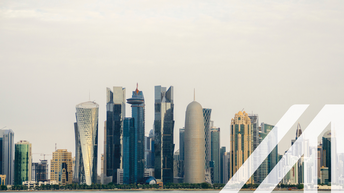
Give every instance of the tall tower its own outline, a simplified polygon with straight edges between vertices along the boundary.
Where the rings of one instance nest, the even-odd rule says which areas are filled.
[[[173,89],[172,85],[166,92],[166,87],[155,86],[155,109],[154,132],[154,138],[155,144],[154,150],[155,162],[155,178],[162,181],[164,183],[173,183],[173,163],[174,145],[173,141],[174,131],[174,112]]]
[[[76,161],[80,162],[75,164],[78,168],[78,172],[77,176],[80,184],[87,183],[85,184],[90,185],[93,183],[97,183],[97,166],[98,144],[98,118],[99,106],[96,102],[89,101],[76,105],[76,121],[75,128],[76,140]]]
[[[210,127],[211,119],[211,111],[213,110],[206,108],[201,109],[203,110],[204,127],[205,143],[205,169],[208,170],[209,170],[210,166],[211,156],[211,130],[210,132],[211,126]]]
[[[72,184],[73,170],[72,157],[72,153],[67,151],[66,149],[59,149],[52,153],[51,168],[50,180],[56,181],[57,182],[61,184],[61,185]]]
[[[331,164],[331,131],[327,131],[322,137],[322,160],[323,166],[327,167],[328,169],[328,176],[325,177],[328,177],[328,182],[330,182],[332,181],[331,170],[332,169]]]
[[[6,185],[13,185],[14,177],[14,133],[12,130],[8,129],[1,129],[0,132],[0,174],[5,175],[6,175]]]
[[[127,103],[131,104],[132,110],[132,116],[134,125],[133,131],[130,131],[129,144],[130,152],[135,154],[129,157],[130,161],[129,165],[129,169],[130,183],[135,183],[143,181],[144,175],[144,146],[145,124],[145,106],[143,92],[138,90],[138,85],[136,89],[137,90],[133,91],[132,98],[127,99]]]
[[[205,163],[205,139],[204,130],[203,113],[202,106],[198,102],[194,101],[187,106],[185,120],[185,124],[184,149],[185,153],[184,158],[184,172],[185,176],[184,181],[186,183],[201,183],[205,181],[205,167],[204,169]]]
[[[231,121],[230,134],[230,152],[231,156],[230,161],[230,178],[235,174],[250,155],[253,150],[252,128],[251,121],[248,115],[245,111],[243,112],[239,111]],[[241,181],[243,179],[248,176],[249,170],[243,175],[239,175],[237,180]],[[253,178],[252,177],[246,182],[253,183]]]
[[[214,127],[212,127],[211,130],[211,160],[214,164],[213,169],[212,179],[212,183],[220,183],[221,178],[220,173],[220,128]]]
[[[125,107],[126,89],[121,87],[113,87],[113,93],[110,88],[106,88],[106,111],[105,138],[104,142],[105,166],[106,176],[112,176],[112,183],[117,183],[117,169],[122,169],[122,155],[123,151],[122,146],[123,135],[122,137],[123,129],[123,120],[125,116]]]
[[[22,182],[27,181],[31,181],[32,163],[32,146],[29,142],[24,140],[20,140],[19,142],[15,144],[15,156],[14,169],[15,167],[14,176],[14,185],[22,185]]]

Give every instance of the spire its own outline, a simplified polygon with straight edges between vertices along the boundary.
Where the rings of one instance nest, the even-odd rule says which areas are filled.
[[[138,94],[139,93],[138,86],[138,82],[136,88],[135,93]]]

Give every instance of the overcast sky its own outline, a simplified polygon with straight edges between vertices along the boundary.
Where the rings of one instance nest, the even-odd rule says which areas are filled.
[[[300,120],[303,130],[325,104],[344,103],[344,84],[344,1],[321,1],[317,0],[301,1],[177,1],[144,0],[140,1],[114,1],[24,0],[2,0],[0,4],[0,129],[6,126],[15,132],[15,141],[26,140],[32,143],[33,152],[51,154],[56,147],[66,149],[74,153],[74,138],[75,106],[90,99],[99,104],[99,156],[103,151],[106,87],[125,86],[128,99],[138,83],[144,94],[146,106],[146,135],[153,126],[154,117],[153,106],[155,85],[169,86],[173,85],[175,89],[175,150],[179,149],[179,129],[184,126],[186,106],[193,100],[193,90],[196,89],[196,100],[205,108],[211,108],[214,125],[221,128],[221,145],[226,147],[229,152],[229,131],[230,121],[238,111],[243,109],[247,112],[258,114],[260,122],[275,124],[292,104],[311,104]],[[280,146],[280,152],[285,151],[295,133],[296,124],[290,132],[284,144]],[[38,154],[33,154],[34,162],[44,158]],[[131,106],[127,105],[127,116],[131,116]]]

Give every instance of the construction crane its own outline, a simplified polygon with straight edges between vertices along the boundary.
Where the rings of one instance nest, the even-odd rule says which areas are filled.
[[[39,153],[32,153],[35,154],[41,154],[39,155],[44,157],[44,161],[45,159],[46,161],[45,156],[51,156],[51,154]]]

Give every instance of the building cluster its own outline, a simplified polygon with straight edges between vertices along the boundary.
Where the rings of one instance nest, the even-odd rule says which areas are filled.
[[[257,114],[249,114],[244,111],[240,111],[231,119],[229,140],[231,145],[229,151],[224,147],[220,147],[220,127],[215,127],[211,117],[212,109],[202,107],[200,103],[194,100],[186,107],[184,127],[179,129],[179,149],[175,151],[174,137],[174,86],[168,88],[155,85],[154,96],[154,125],[148,136],[145,136],[145,101],[143,92],[136,88],[130,98],[126,98],[126,89],[122,87],[106,88],[106,120],[104,124],[104,152],[101,156],[101,167],[100,176],[98,176],[97,166],[98,146],[98,124],[99,104],[89,101],[76,105],[76,120],[74,124],[75,140],[75,157],[65,149],[55,149],[49,166],[48,160],[44,159],[37,163],[32,163],[32,144],[22,139],[14,145],[14,131],[7,129],[0,129],[0,183],[6,185],[55,184],[64,185],[74,183],[91,185],[97,183],[133,184],[140,183],[200,183],[204,182],[213,183],[227,183],[239,169],[258,146],[266,139],[273,144],[277,137],[269,134],[275,126],[263,122],[259,124],[259,118]],[[258,184],[266,180],[274,183],[278,178],[265,179],[283,156],[278,154],[278,146],[263,143],[262,149],[270,152],[263,162],[253,174],[249,176],[249,171],[239,175],[237,179],[250,179],[245,183]],[[327,184],[341,179],[331,178],[331,138],[331,132],[326,132],[317,149],[319,162],[317,166],[319,183]],[[283,179],[282,184],[302,184],[305,178],[304,173],[304,161],[302,156]],[[344,170],[344,156],[340,155],[338,159],[340,170]],[[302,133],[300,125],[298,125],[295,138],[291,142],[291,146]],[[131,117],[126,117],[126,103],[131,104]],[[293,156],[289,156],[285,164],[291,163]],[[294,153],[301,150],[293,149]],[[305,146],[310,150],[306,142]]]

